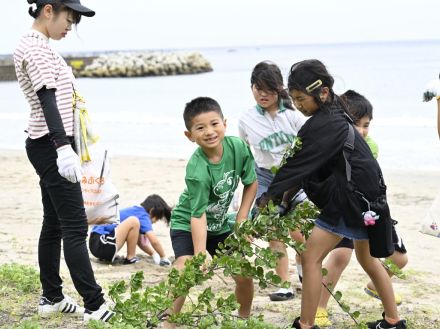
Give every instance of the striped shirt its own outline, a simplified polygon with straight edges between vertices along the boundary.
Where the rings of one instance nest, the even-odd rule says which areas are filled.
[[[22,37],[13,55],[17,78],[24,95],[30,106],[30,114],[27,131],[30,138],[35,139],[43,136],[49,133],[42,108],[36,92],[46,86],[47,89],[56,89],[56,99],[57,105],[64,127],[67,136],[73,136],[73,117],[72,98],[74,77],[71,69],[64,60],[49,44],[49,39],[43,34],[35,30],[31,30]]]

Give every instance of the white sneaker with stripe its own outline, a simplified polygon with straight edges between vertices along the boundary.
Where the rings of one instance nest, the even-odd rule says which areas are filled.
[[[91,320],[95,320],[103,322],[107,322],[112,318],[115,313],[114,312],[110,310],[109,306],[107,303],[103,303],[98,310],[94,311],[92,311],[85,309],[84,314],[84,322],[86,323]]]
[[[66,295],[64,295],[64,299],[58,302],[53,302],[49,301],[46,297],[41,297],[39,303],[38,308],[38,312],[39,316],[44,317],[48,317],[54,314],[59,314],[57,313],[66,314],[77,316],[81,316],[84,312],[84,309],[76,303],[73,299]]]

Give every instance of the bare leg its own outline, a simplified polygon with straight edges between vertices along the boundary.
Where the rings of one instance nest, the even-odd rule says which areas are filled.
[[[180,312],[184,304],[185,300],[185,296],[181,296],[176,299],[173,304],[173,309],[168,309],[167,312],[169,314],[174,314]],[[187,255],[189,256],[181,256],[177,258],[173,266],[180,271],[184,268],[185,261],[192,258],[192,256]],[[172,329],[176,327],[175,324],[165,321],[164,324],[164,328],[168,329]]]
[[[315,317],[321,293],[322,279],[322,275],[321,271],[322,267],[322,261],[327,255],[341,239],[340,237],[315,226],[312,231],[311,235],[306,242],[306,250],[301,255],[303,270],[303,288],[301,306],[301,314],[300,321],[304,324],[310,326],[314,324]]]
[[[408,262],[408,255],[403,253],[396,251],[387,259],[391,259],[396,265],[399,269],[401,269],[406,266],[406,265]],[[369,289],[376,290],[375,286],[374,285],[371,281],[367,283],[367,286]],[[393,273],[387,270],[388,275],[391,277],[394,275]]]
[[[336,285],[339,280],[342,273],[345,269],[349,263],[351,258],[352,253],[352,249],[343,247],[345,248],[338,248],[331,251],[323,267],[327,269],[328,273],[323,279],[323,283],[326,284],[332,291],[336,286]],[[323,309],[327,309],[328,302],[330,297],[330,294],[324,286],[321,291],[321,295],[318,307]]]
[[[252,304],[254,293],[254,289],[253,282],[252,278],[245,277],[239,276],[232,277],[236,283],[235,294],[237,301],[240,305],[238,312],[239,316],[243,318],[247,318],[250,316]]]
[[[275,269],[276,273],[281,279],[284,283],[284,281],[288,281],[289,282],[290,280],[288,272],[289,261],[287,253],[286,247],[283,242],[282,242],[274,240],[269,242],[269,245],[272,251],[274,251],[279,252],[283,254],[278,260],[277,265]]]
[[[354,241],[356,256],[359,262],[374,284],[382,302],[386,316],[393,319],[399,319],[399,318],[395,301],[393,289],[389,275],[378,259],[371,256],[369,250],[369,242],[366,240],[357,240],[359,241]]]
[[[139,220],[135,217],[129,217],[124,221],[116,227],[115,232],[117,248],[119,251],[127,241],[127,259],[130,259],[136,256],[136,247],[138,239],[139,233],[140,224]]]
[[[297,242],[304,243],[305,243],[305,238],[302,233],[298,230],[294,231],[290,231],[290,235],[293,240]],[[301,282],[303,274],[302,273],[302,269],[301,258],[299,254],[297,253],[295,256],[297,271],[299,272],[297,273]]]

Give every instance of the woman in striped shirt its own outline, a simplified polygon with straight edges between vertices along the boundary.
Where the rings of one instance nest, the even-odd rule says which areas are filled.
[[[64,60],[49,44],[49,39],[59,40],[67,36],[73,24],[78,24],[82,16],[94,16],[95,12],[81,5],[80,0],[26,0],[33,6],[29,8],[29,13],[34,19],[32,27],[21,39],[14,53],[14,63],[19,84],[30,106],[30,115],[27,131],[26,149],[29,160],[39,176],[44,214],[38,249],[38,256],[40,271],[40,279],[43,291],[38,310],[40,316],[47,316],[56,313],[66,313],[82,316],[85,322],[91,319],[108,321],[114,313],[108,309],[104,299],[101,287],[96,283],[87,250],[86,240],[88,228],[80,184],[81,174],[80,161],[73,148],[73,117],[72,98],[75,80],[71,69]],[[63,239],[64,256],[76,289],[83,298],[85,309],[62,292],[62,280],[59,274],[61,245]]]

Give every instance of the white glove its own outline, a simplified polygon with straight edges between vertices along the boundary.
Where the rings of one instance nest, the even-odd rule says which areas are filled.
[[[80,182],[82,177],[80,161],[78,155],[75,153],[70,145],[65,145],[56,149],[58,155],[57,160],[58,171],[60,175],[72,183]]]
[[[161,259],[160,255],[158,253],[154,253],[152,256],[153,260],[156,265],[160,265]]]
[[[160,259],[160,261],[159,265],[162,266],[169,266],[171,265],[171,261],[166,257],[164,257]]]
[[[438,99],[440,96],[440,80],[438,79],[430,81],[426,86],[423,95],[423,101],[427,102],[434,98],[434,97]]]

